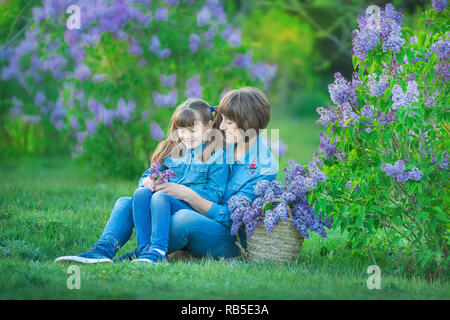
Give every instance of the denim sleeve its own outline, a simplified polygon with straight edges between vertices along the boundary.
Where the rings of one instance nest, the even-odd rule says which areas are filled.
[[[227,228],[231,228],[232,222],[230,216],[230,212],[229,212],[227,203],[221,204],[214,202],[211,207],[204,215],[222,224]],[[276,174],[271,175],[260,175],[249,181],[236,193],[233,195],[240,195],[248,197],[252,202],[256,197],[253,192],[253,188],[256,183],[262,180],[272,180],[276,179]]]
[[[209,173],[208,180],[206,187],[208,191],[209,196],[209,200],[213,202],[218,202],[223,196],[225,192],[227,183],[230,173],[230,166],[226,164],[217,164],[211,166]]]
[[[142,183],[145,177],[147,177],[150,173],[150,169],[147,169],[142,175],[138,182],[138,188],[143,187],[143,183]]]

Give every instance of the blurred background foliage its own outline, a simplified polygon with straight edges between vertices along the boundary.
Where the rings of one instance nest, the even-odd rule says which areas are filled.
[[[253,61],[263,61],[277,65],[277,73],[269,88],[265,90],[273,107],[273,116],[269,128],[280,128],[280,136],[289,148],[281,162],[282,167],[286,159],[291,158],[303,163],[309,161],[318,144],[320,128],[313,122],[318,119],[316,108],[324,105],[329,101],[328,84],[333,82],[333,74],[338,71],[348,78],[352,75],[351,47],[352,32],[357,26],[356,18],[370,5],[374,4],[383,7],[390,2],[405,13],[405,25],[416,25],[421,11],[431,6],[430,1],[426,0],[410,1],[406,0],[392,1],[326,0],[222,0],[229,21],[233,27],[242,29],[242,46],[251,51]],[[69,156],[72,151],[68,142],[69,136],[58,131],[53,126],[21,122],[14,131],[5,132],[5,123],[9,121],[10,97],[13,93],[20,97],[21,87],[14,81],[1,81],[0,100],[1,139],[15,141],[15,152],[0,151],[0,156],[20,156],[25,154],[50,155],[56,154]],[[33,22],[32,8],[41,5],[40,0],[1,0],[0,5],[0,45],[4,46],[24,37],[25,32]],[[0,69],[5,64],[5,60],[0,60]],[[161,113],[156,119],[168,116]],[[210,101],[212,105],[218,103],[219,96],[216,101]],[[292,135],[293,130],[298,130],[299,134]],[[1,143],[2,149],[9,144]]]

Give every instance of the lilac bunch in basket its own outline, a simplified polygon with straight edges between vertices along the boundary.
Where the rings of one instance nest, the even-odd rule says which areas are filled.
[[[275,226],[281,221],[285,222],[291,219],[291,223],[300,233],[307,240],[310,236],[309,231],[314,231],[324,238],[328,235],[324,227],[331,229],[333,221],[324,215],[316,215],[314,209],[309,204],[306,195],[307,191],[315,188],[318,182],[327,180],[325,174],[318,169],[318,161],[316,153],[314,159],[309,164],[309,168],[305,168],[297,163],[293,160],[289,160],[289,168],[284,169],[286,173],[285,186],[279,181],[260,180],[254,187],[254,193],[257,197],[252,201],[246,196],[238,195],[231,197],[228,202],[228,207],[231,214],[232,223],[231,234],[236,235],[241,226],[245,226],[247,237],[251,236],[260,223],[264,223],[265,229],[269,232],[273,232]]]
[[[154,162],[150,167],[150,171],[149,178],[160,183],[164,183],[168,182],[168,179],[171,178],[176,177],[176,173],[174,171],[170,170],[160,170],[162,165],[161,162],[157,161],[159,162]]]

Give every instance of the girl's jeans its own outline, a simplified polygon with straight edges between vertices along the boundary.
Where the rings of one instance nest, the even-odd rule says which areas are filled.
[[[116,202],[110,217],[100,238],[91,248],[98,250],[110,258],[114,257],[116,253],[130,238],[135,226],[139,253],[155,248],[165,251],[169,254],[180,249],[187,249],[196,257],[209,256],[215,258],[223,257],[228,258],[237,256],[241,253],[235,244],[236,236],[231,235],[230,229],[194,210],[186,203],[161,192],[152,193],[149,188],[138,188],[132,197],[121,197]]]

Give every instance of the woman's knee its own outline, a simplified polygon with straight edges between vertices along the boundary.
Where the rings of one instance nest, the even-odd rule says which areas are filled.
[[[203,218],[205,217],[201,215],[201,214],[195,211],[188,209],[181,209],[174,214],[172,218],[172,222],[175,226],[190,227],[194,226],[197,223]]]

